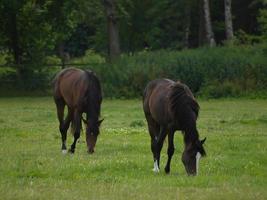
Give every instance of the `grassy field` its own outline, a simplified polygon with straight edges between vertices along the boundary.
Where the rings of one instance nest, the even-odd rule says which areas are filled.
[[[181,153],[183,149],[182,136],[177,132],[175,136],[175,142],[176,150],[172,162],[170,175],[165,175],[162,167],[160,174],[154,174],[152,170],[153,164],[150,149],[150,139],[148,134],[140,100],[108,100],[103,102],[102,115],[105,119],[102,126],[95,154],[87,155],[84,133],[77,147],[75,155],[62,155],[60,149],[61,143],[55,111],[55,107],[51,98],[0,98],[0,199],[98,199],[214,199],[267,199],[267,100],[220,100],[200,101],[201,110],[198,125],[201,138],[208,137],[205,146],[208,156],[200,161],[200,174],[196,177],[188,177],[181,162]],[[166,157],[166,143],[163,148],[161,166],[165,165]],[[68,145],[72,142],[72,136],[69,134]]]

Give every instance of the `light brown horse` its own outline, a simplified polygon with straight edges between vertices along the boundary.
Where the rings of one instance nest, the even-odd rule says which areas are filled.
[[[103,120],[99,120],[102,98],[100,82],[94,73],[90,71],[73,68],[67,68],[58,73],[55,78],[53,82],[53,93],[54,99],[57,109],[57,114],[59,122],[59,129],[61,133],[62,139],[62,152],[66,153],[67,146],[66,148],[67,130],[72,122],[72,131],[74,136],[74,140],[69,151],[69,152],[74,154],[77,140],[80,136],[80,132],[82,124],[81,121],[83,120],[86,125],[86,138],[88,150],[88,153],[93,153],[99,132],[99,126]],[[64,111],[65,105],[67,105],[68,111],[67,115],[64,120]],[[86,119],[81,118],[83,113],[86,113]]]
[[[149,131],[151,138],[151,148],[154,160],[154,167],[153,171],[159,172],[160,153],[162,148],[165,137],[168,135],[168,160],[165,169],[166,174],[170,172],[170,164],[174,151],[173,137],[176,130],[181,130],[184,136],[185,149],[182,156],[182,160],[188,175],[196,175],[198,170],[198,164],[200,156],[205,156],[205,151],[202,145],[205,141],[205,139],[200,141],[196,126],[196,122],[199,110],[199,106],[192,93],[188,87],[184,84],[167,79],[160,79],[149,82],[145,90],[143,97],[143,107],[148,126]]]

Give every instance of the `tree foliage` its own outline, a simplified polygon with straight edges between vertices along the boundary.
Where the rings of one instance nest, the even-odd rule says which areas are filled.
[[[7,63],[16,65],[18,74],[23,71],[39,69],[46,60],[47,56],[54,55],[61,57],[67,53],[71,58],[84,55],[87,49],[91,49],[103,55],[108,55],[108,32],[107,19],[103,2],[99,0],[10,0],[0,0],[0,49],[1,53],[9,55],[5,56]],[[122,52],[127,53],[134,53],[139,51],[148,50],[168,49],[179,50],[185,48],[195,48],[202,45],[200,34],[204,26],[201,21],[201,10],[203,0],[115,0],[116,21],[119,34],[120,47]],[[236,0],[232,2],[232,15],[234,35],[238,44],[248,44],[260,42],[266,40],[267,30],[267,4],[266,0]],[[210,0],[204,2],[209,2],[211,23],[214,34],[214,38],[218,45],[223,45],[226,38],[225,30],[224,1]]]

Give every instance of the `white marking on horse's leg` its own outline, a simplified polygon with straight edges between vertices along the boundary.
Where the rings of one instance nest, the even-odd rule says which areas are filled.
[[[158,161],[156,159],[154,162],[154,166],[153,171],[157,173],[160,171],[158,164]]]
[[[67,150],[65,149],[63,149],[62,152],[62,154],[67,154]]]
[[[196,175],[198,175],[199,163],[199,159],[201,158],[201,154],[198,152],[197,151],[196,158]]]
[[[62,154],[67,154],[67,150],[65,149],[62,149]],[[65,147],[66,148],[66,141],[64,141],[62,147]]]

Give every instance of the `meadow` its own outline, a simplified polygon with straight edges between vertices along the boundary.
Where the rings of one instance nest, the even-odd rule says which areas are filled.
[[[240,199],[267,199],[267,100],[233,99],[205,100],[198,101],[201,107],[198,123],[198,128],[201,138],[207,137],[205,147],[208,156],[200,160],[200,166],[199,177],[188,177],[181,161],[181,154],[183,150],[183,143],[182,136],[178,131],[175,135],[175,152],[172,162],[170,175],[166,175],[163,170],[166,160],[166,142],[162,150],[161,169],[160,174],[154,174],[152,170],[153,164],[150,149],[150,141],[142,109],[141,100],[105,100],[102,105],[102,115],[105,119],[102,125],[100,134],[94,154],[89,156],[86,151],[85,137],[83,132],[74,155],[61,155],[61,142],[56,113],[55,106],[51,97],[21,98],[0,98],[0,199],[6,200],[11,199],[99,199]],[[68,147],[72,143],[73,139],[69,133],[68,138]]]

